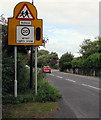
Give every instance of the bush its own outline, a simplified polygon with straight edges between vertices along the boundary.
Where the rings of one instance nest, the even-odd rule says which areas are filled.
[[[14,87],[14,59],[11,57],[9,57],[5,55],[3,55],[2,64],[2,94],[5,95],[8,93],[11,93],[12,94],[14,90],[12,89],[14,89],[13,85]]]
[[[38,93],[36,97],[36,101],[40,102],[53,101],[57,101],[60,97],[61,99],[61,94],[59,92],[55,87],[48,83],[48,81],[47,81],[43,79],[44,80],[41,80],[38,84]]]
[[[27,56],[21,55],[23,54],[18,54],[18,69],[17,67],[18,71],[17,69],[18,73],[18,93],[22,93],[26,92],[29,87],[30,73],[29,68],[26,67],[26,64],[27,62],[25,58]]]
[[[8,104],[6,103],[11,104],[17,104],[22,103],[31,102],[35,101],[35,97],[33,91],[32,90],[28,90],[27,92],[22,94],[18,94],[17,98],[16,99],[13,95],[9,94],[8,94],[4,96],[3,97],[3,104]]]
[[[66,70],[71,68],[72,67],[71,62],[73,59],[73,55],[72,54],[67,52],[68,53],[63,54],[60,59],[59,62],[60,71],[66,71]]]

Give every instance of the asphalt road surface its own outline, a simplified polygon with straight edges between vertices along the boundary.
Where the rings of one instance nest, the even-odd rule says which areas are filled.
[[[53,70],[51,74],[47,74],[48,81],[53,84],[59,89],[61,94],[62,94],[62,99],[60,101],[60,105],[58,109],[49,117],[53,118],[99,118],[99,103],[99,94],[101,90],[99,87],[99,78],[85,76],[77,75],[66,73],[61,72],[54,70]]]

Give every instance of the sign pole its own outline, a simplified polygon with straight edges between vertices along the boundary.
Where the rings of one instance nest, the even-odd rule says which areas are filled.
[[[17,46],[14,47],[15,60],[15,74],[14,87],[14,96],[16,99],[17,95]]]
[[[30,88],[33,88],[33,46],[31,46],[31,50],[30,59]]]
[[[32,0],[32,5],[34,5],[34,1]]]
[[[33,46],[32,44],[31,48],[30,61],[30,88],[33,88]],[[33,0],[32,1],[32,6],[33,4]]]
[[[35,95],[37,95],[37,46],[35,46]]]
[[[35,46],[35,95],[37,95],[37,46]],[[32,0],[32,6],[34,4],[34,0]]]

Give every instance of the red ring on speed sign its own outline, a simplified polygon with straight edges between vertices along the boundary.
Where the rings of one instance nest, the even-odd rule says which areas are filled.
[[[21,30],[21,34],[24,36],[28,36],[30,33],[30,29],[26,27],[23,27]]]

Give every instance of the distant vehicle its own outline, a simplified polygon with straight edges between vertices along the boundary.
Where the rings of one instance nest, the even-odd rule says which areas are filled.
[[[50,67],[48,66],[44,66],[43,71],[45,73],[51,73],[52,71]]]

